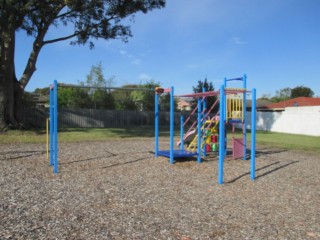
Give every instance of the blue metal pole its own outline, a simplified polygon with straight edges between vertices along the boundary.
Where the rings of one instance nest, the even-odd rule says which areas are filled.
[[[226,106],[224,103],[224,107],[221,109],[220,107],[220,112],[223,111],[225,117],[226,115],[227,117],[227,111]],[[227,78],[224,78],[224,88],[227,88]],[[221,95],[220,98],[221,99],[223,99],[223,100],[225,104],[226,102],[226,94],[224,94],[223,97],[224,98],[221,98]]]
[[[197,130],[198,137],[197,146],[197,162],[200,163],[201,163],[201,100],[202,99],[198,98],[198,108],[197,123],[198,121]]]
[[[246,109],[247,105],[246,96],[246,92],[244,92],[243,95],[243,116],[243,150],[243,160],[246,160],[247,158],[247,129],[246,131],[247,123],[247,113]],[[243,88],[246,90],[247,85],[246,84],[247,77],[246,74],[244,74],[242,79],[243,81]]]
[[[50,149],[50,160],[49,162],[50,166],[53,166],[53,152],[54,154],[53,141],[54,138],[53,133],[53,125],[54,121],[53,110],[53,89],[53,85],[49,87],[50,97],[50,107],[49,111],[50,117]]]
[[[54,87],[53,91],[54,99],[54,173],[58,173],[58,102],[57,97],[58,99],[57,92],[58,92],[57,89],[58,87],[57,80],[54,80]]]
[[[205,125],[206,118],[205,120],[206,113],[207,109],[206,111],[207,106],[206,97],[204,97],[204,99],[202,103],[202,108],[203,106],[202,113],[202,117],[201,115],[202,122],[202,126],[206,126]],[[206,156],[206,146],[205,141],[207,136],[206,134],[206,130],[207,129],[203,128],[202,135],[202,140],[204,144],[203,145],[203,155]],[[204,87],[203,86],[202,92],[206,92],[206,88]]]
[[[223,84],[220,88],[220,110],[219,129],[219,153],[218,172],[218,184],[223,184],[224,180],[224,165],[225,145],[225,118],[223,108],[224,110],[224,86]]]
[[[227,106],[226,101],[227,103],[227,97],[225,93],[225,91],[223,91],[223,96],[222,98],[220,94],[220,99],[223,99],[223,108],[220,108],[220,112],[223,111],[223,114],[225,121],[226,124],[228,122],[227,115]],[[227,138],[227,134],[226,129],[224,124],[224,134],[223,132],[224,140],[224,155],[223,159],[224,158],[226,154],[227,156],[227,143],[228,139]],[[227,78],[224,78],[224,89],[227,88],[227,80],[228,82]]]
[[[184,123],[184,117],[182,114],[180,117],[180,149],[183,150],[184,150],[184,125],[183,127]]]
[[[171,87],[170,98],[170,164],[174,164],[174,87]]]
[[[156,92],[155,95],[155,157],[158,157],[159,144],[158,140],[159,141],[159,111],[159,96]]]
[[[243,88],[246,89],[247,85],[246,83],[247,79],[246,73],[245,75],[244,73],[242,80],[243,78]]]
[[[252,89],[252,101],[251,120],[251,175],[250,177],[252,181],[255,179],[255,162],[256,144],[256,89]]]

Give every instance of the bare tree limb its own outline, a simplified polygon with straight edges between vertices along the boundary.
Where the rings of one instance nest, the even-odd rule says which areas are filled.
[[[78,35],[79,33],[80,32],[76,32],[72,34],[71,35],[59,38],[48,40],[43,42],[43,45],[49,44],[61,41],[67,40],[72,38]]]

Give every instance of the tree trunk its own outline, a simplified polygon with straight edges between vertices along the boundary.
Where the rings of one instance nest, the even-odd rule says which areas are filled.
[[[5,109],[6,101],[6,86],[4,66],[5,66],[4,57],[4,46],[3,35],[2,33],[0,35],[0,131],[4,130],[6,127]],[[1,32],[3,30],[1,27]]]
[[[15,27],[9,19],[2,16],[1,20],[5,21],[1,26],[0,41],[1,39],[0,48],[0,65],[1,63],[0,72],[0,123],[0,131],[7,128],[8,125],[14,127],[18,127],[18,122],[16,118],[17,115],[15,111],[16,102],[22,99],[22,95],[17,87],[18,83],[15,73],[14,55],[15,51]],[[21,97],[19,98],[20,93]]]
[[[3,74],[0,74],[0,132],[6,129],[7,125],[5,114],[6,110],[5,111],[6,99],[6,89]]]
[[[16,26],[14,26],[13,21],[9,21],[2,16],[2,20],[6,22],[1,24],[0,43],[1,52],[0,59],[1,68],[0,75],[0,124],[0,131],[8,126],[15,128],[18,127],[21,119],[18,117],[22,115],[18,112],[22,110],[22,98],[24,90],[36,69],[36,64],[40,51],[44,45],[43,40],[49,26],[45,26],[38,34],[34,42],[32,50],[20,81],[16,78],[14,57],[15,55],[15,36]]]
[[[14,110],[15,102],[15,86],[17,81],[15,73],[14,55],[15,49],[15,31],[14,29],[9,31],[9,37],[7,43],[8,48],[5,48],[6,53],[7,57],[6,62],[7,66],[5,67],[7,72],[7,104],[6,109],[7,119],[10,125],[14,127],[15,129],[18,125],[18,123],[15,117],[15,108]]]
[[[7,61],[7,52],[6,50],[8,46],[7,42],[9,37],[8,34],[9,30],[7,18],[3,10],[1,13],[1,19],[2,25],[1,23],[0,42],[0,131],[6,129],[7,125],[7,89],[8,83],[7,85],[8,76]]]
[[[6,128],[7,124],[14,127],[18,127],[18,123],[15,117],[15,100],[19,100],[15,98],[16,86],[17,81],[15,73],[14,55],[15,45],[15,29],[10,25],[2,29],[1,38],[2,42],[1,47],[1,61],[0,59],[1,65],[2,81],[0,93],[1,96],[0,101],[0,108],[1,112],[0,121],[0,128]]]

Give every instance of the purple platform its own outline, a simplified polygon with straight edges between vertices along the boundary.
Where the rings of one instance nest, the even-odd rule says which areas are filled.
[[[197,152],[193,152],[184,150],[173,150],[173,158],[177,158],[190,157],[197,156]],[[170,150],[159,150],[158,153],[159,156],[170,157]]]

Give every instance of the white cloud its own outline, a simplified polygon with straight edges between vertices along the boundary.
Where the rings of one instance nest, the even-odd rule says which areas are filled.
[[[127,55],[127,52],[125,50],[121,50],[118,52],[122,55]]]
[[[198,67],[198,64],[189,64],[188,63],[187,68],[192,69],[194,69]]]
[[[141,60],[137,58],[135,58],[130,62],[134,65],[140,65],[141,64]]]
[[[131,64],[136,65],[140,65],[142,61],[140,60],[142,59],[137,58],[133,55],[128,53],[128,52],[124,50],[120,50],[119,53],[126,58],[130,60]]]
[[[210,81],[214,84],[215,90],[219,90],[219,88],[218,87],[225,82],[223,81],[225,80],[219,79],[215,79]]]
[[[139,80],[144,81],[149,81],[153,78],[152,77],[145,73],[141,73],[139,76]]]
[[[248,43],[240,39],[242,38],[239,37],[233,37],[231,40],[232,42],[239,45],[246,44]]]

